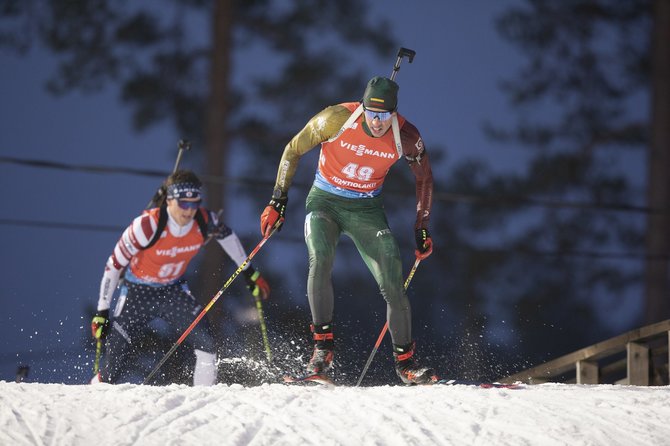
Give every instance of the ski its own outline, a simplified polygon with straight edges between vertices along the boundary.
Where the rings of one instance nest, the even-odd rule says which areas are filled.
[[[329,377],[325,375],[315,374],[307,374],[309,375],[295,376],[285,375],[283,378],[283,382],[287,384],[317,384],[330,386],[334,386],[335,384]]]
[[[522,385],[513,383],[484,382],[472,380],[454,379],[440,379],[428,384],[439,385],[457,385],[474,386],[482,388],[518,389],[522,388]]]
[[[422,385],[444,385],[453,386],[460,385],[477,387],[487,389],[495,388],[500,389],[518,389],[523,388],[523,384],[513,384],[493,382],[485,382],[473,380],[457,379],[437,379]],[[316,384],[330,386],[337,386],[328,375],[313,374],[306,374],[308,375],[297,376],[285,375],[282,381],[286,384],[294,384],[309,385]],[[408,386],[412,386],[416,384],[408,384]]]

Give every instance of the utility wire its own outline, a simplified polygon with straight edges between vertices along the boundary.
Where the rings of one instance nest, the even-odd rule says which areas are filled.
[[[31,159],[23,159],[12,157],[0,156],[0,163],[14,164],[32,167],[64,170],[94,173],[121,173],[141,176],[156,177],[166,177],[170,173],[161,171],[146,169],[140,169],[121,167],[111,167],[92,165],[75,165],[52,161]]]
[[[22,220],[20,219],[0,219],[0,225],[9,225],[27,227],[39,227],[53,229],[85,230],[89,231],[110,232],[120,232],[126,229],[125,227],[109,225],[85,224],[61,222],[49,221]]]
[[[512,248],[499,247],[501,248],[489,247],[468,247],[464,249],[481,253],[493,254],[514,253],[534,257],[551,257],[555,258],[566,257],[571,257],[597,259],[642,260],[640,259],[653,260],[666,260],[670,259],[670,255],[652,253],[608,252],[586,251],[582,250],[576,251],[554,251]],[[120,233],[125,227],[108,225],[86,224],[46,221],[42,221],[11,219],[0,219],[0,225],[11,225],[25,227],[38,227],[50,229],[55,229],[95,231]],[[281,237],[277,242],[300,244],[304,244],[304,239],[297,237]],[[404,247],[409,249],[414,247]]]
[[[472,203],[487,205],[498,205],[502,203],[518,204],[551,208],[566,208],[590,210],[599,210],[646,214],[670,215],[670,209],[660,209],[634,205],[615,203],[568,202],[560,200],[543,199],[531,197],[502,195],[479,195],[460,193],[435,192],[433,197],[435,201]],[[39,168],[45,168],[103,174],[127,174],[139,176],[164,178],[168,176],[171,172],[146,169],[139,169],[123,167],[111,167],[92,165],[74,165],[51,161],[0,156],[0,163],[13,164]],[[235,183],[270,188],[274,186],[274,182],[242,177],[234,178],[206,175],[198,175],[204,182],[216,184]],[[393,195],[412,195],[414,191],[401,192],[389,189],[385,193]],[[292,186],[305,189],[312,186],[306,184],[294,183]]]
[[[434,199],[449,202],[459,202],[498,205],[502,202],[519,203],[529,205],[557,208],[594,209],[650,214],[655,213],[668,214],[666,210],[656,210],[646,207],[623,204],[598,204],[543,200],[528,197],[488,196],[452,193],[435,193]],[[107,174],[127,174],[139,176],[164,178],[168,176],[170,172],[146,169],[139,169],[123,167],[87,166],[78,166],[53,161],[22,159],[12,157],[0,156],[0,163],[16,164],[32,167]],[[482,248],[473,248],[479,252],[500,253],[511,252],[540,257],[576,257],[598,259],[627,259],[666,260],[670,257],[665,254],[613,252],[579,251],[546,251],[509,248]],[[26,227],[39,227],[53,229],[80,230],[118,233],[126,228],[113,225],[106,225],[18,219],[0,219],[0,225],[10,225]],[[211,183],[236,183],[272,186],[270,182],[242,178],[234,179],[226,179],[221,177],[201,175],[202,180]],[[292,239],[283,238],[284,242],[303,243],[302,239]],[[399,191],[386,191],[392,194],[404,194]],[[311,187],[308,185],[293,184],[297,187]]]
[[[670,210],[664,209],[658,209],[642,206],[614,203],[598,203],[576,202],[568,202],[560,200],[540,199],[531,197],[503,195],[480,195],[438,192],[434,194],[434,199],[439,201],[452,202],[461,202],[477,204],[498,205],[502,203],[517,204],[550,208],[567,208],[589,210],[599,210],[649,214],[670,215]]]

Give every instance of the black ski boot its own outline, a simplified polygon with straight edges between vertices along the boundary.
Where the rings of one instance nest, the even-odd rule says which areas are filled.
[[[395,369],[397,374],[404,384],[428,384],[434,382],[436,379],[434,370],[429,367],[420,366],[414,358],[415,343],[413,342],[405,346],[393,345],[393,351],[395,362]]]
[[[324,375],[331,367],[333,359],[334,342],[332,330],[332,324],[328,323],[329,324],[315,325],[311,325],[311,330],[313,334],[313,338],[315,342],[313,354],[307,367],[308,374],[313,374]]]

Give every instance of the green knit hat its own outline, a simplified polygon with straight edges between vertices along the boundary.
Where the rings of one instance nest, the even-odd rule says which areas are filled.
[[[397,107],[397,95],[399,88],[398,84],[387,78],[378,76],[373,78],[368,83],[363,98],[363,105],[367,108],[376,108],[391,111],[395,110]]]

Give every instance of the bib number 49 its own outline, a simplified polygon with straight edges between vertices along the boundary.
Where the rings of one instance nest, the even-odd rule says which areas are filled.
[[[369,181],[372,176],[374,172],[374,168],[367,166],[360,166],[355,163],[348,163],[341,171],[346,177],[350,179],[354,179],[362,181]]]

